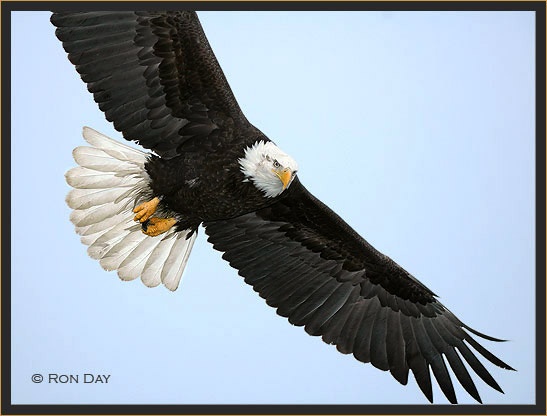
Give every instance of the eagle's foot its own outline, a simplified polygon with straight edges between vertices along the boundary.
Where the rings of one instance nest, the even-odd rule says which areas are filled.
[[[156,217],[153,217],[142,223],[142,232],[149,236],[157,236],[167,231],[174,225],[178,222],[175,218],[170,218],[164,219]]]
[[[155,212],[158,205],[160,201],[156,196],[152,200],[143,203],[134,208],[133,211],[136,214],[134,218],[135,221],[139,221],[142,223],[149,219]]]

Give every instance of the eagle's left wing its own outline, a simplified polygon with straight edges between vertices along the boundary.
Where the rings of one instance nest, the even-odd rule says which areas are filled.
[[[466,326],[439,302],[431,291],[388,257],[378,252],[331,210],[314,197],[295,179],[283,198],[271,206],[236,218],[205,223],[206,231],[214,248],[224,252],[223,256],[268,303],[295,325],[303,326],[310,335],[321,335],[325,343],[334,344],[341,353],[352,353],[361,362],[370,362],[379,369],[388,370],[401,384],[406,384],[410,368],[422,392],[432,402],[432,389],[429,371],[430,367],[443,392],[452,403],[456,403],[456,396],[443,356],[447,360],[459,381],[469,394],[477,400],[482,401],[460,355],[485,382],[498,391],[503,391],[469,347],[473,348],[491,362],[503,368],[512,369],[480,345],[464,329],[489,340],[501,341],[480,333]]]
[[[243,115],[202,29],[197,14],[192,11],[114,11],[72,12],[55,12],[51,17],[51,22],[57,27],[56,35],[62,42],[68,56],[106,117],[127,140],[135,141],[164,158],[172,158],[196,147],[203,151],[215,149],[218,144],[238,136],[242,130],[254,129]]]

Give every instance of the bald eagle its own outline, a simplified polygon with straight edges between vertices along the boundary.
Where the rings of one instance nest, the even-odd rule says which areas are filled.
[[[409,371],[428,400],[433,402],[430,369],[450,403],[457,402],[447,363],[465,390],[477,401],[482,401],[464,362],[487,384],[502,393],[500,386],[476,357],[477,352],[499,368],[513,369],[479,344],[470,334],[492,341],[502,341],[469,328],[437,300],[435,294],[387,256],[377,251],[342,219],[309,192],[298,179],[298,163],[248,121],[240,109],[207,40],[195,12],[55,12],[51,18],[57,36],[102,111],[127,140],[134,141],[152,152],[138,151],[84,126],[83,137],[90,144],[73,149],[78,166],[68,171],[65,178],[72,188],[66,201],[73,210],[70,217],[89,253],[106,270],[116,270],[121,280],[141,279],[149,288],[163,283],[170,290],[177,289],[201,224],[211,243],[277,313],[346,354],[352,353],[357,360],[390,372],[399,383],[407,384]]]

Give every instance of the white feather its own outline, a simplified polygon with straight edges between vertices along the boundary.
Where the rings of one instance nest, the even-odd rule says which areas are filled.
[[[128,217],[113,227],[106,231],[97,239],[93,243],[88,249],[88,253],[92,258],[101,259],[106,255],[109,250],[131,232],[130,230],[133,225],[132,217]]]
[[[82,235],[81,240],[82,243],[88,246],[92,245],[103,235],[112,229],[120,220],[120,213],[119,215],[110,218],[99,223],[84,227],[75,227],[78,234]],[[89,253],[89,247],[88,250]]]
[[[119,201],[119,197],[128,193],[128,190],[124,188],[112,188],[108,189],[99,189],[91,191],[82,189],[72,189],[67,195],[66,202],[69,207],[76,210],[82,210],[112,202]]]
[[[117,160],[119,159],[114,158],[102,150],[96,148],[85,146],[78,146],[73,151],[73,157],[79,165],[96,171],[105,172],[124,172],[133,171],[136,166],[128,162]],[[134,172],[138,174],[138,171]]]
[[[111,139],[88,127],[83,127],[83,136],[86,141],[94,147],[102,150],[111,156],[121,161],[126,161],[139,164],[143,168],[146,161],[146,153],[136,149],[132,148],[129,146]]]
[[[88,127],[83,127],[83,137],[93,147],[81,146],[73,150],[74,159],[80,166],[70,169],[65,175],[67,183],[74,188],[67,196],[66,202],[73,210],[69,218],[75,225],[76,232],[82,236],[81,241],[88,246],[88,254],[99,262],[105,270],[117,270],[121,280],[133,280],[140,276],[146,286],[153,287],[162,282],[171,290],[175,290],[178,286],[196,237],[195,233],[189,240],[185,240],[189,231],[176,232],[175,226],[159,237],[151,237],[142,233],[140,224],[133,220],[134,214],[132,210],[136,202],[142,195],[151,194],[148,175],[144,167],[149,154],[115,141]]]
[[[108,218],[100,222],[86,226],[82,227],[75,227],[76,233],[83,236],[87,236],[92,235],[98,233],[104,233],[105,231],[110,229],[127,217],[127,213],[123,212],[119,214]]]
[[[161,241],[159,238],[146,238],[139,243],[121,263],[118,268],[118,274],[122,280],[131,280],[135,279],[141,275],[147,260],[150,254]]]
[[[84,226],[91,225],[104,220],[110,217],[118,214],[126,208],[123,204],[110,202],[103,205],[95,207],[96,206],[83,210],[76,210],[72,211],[70,218],[71,222],[78,227],[82,227]]]
[[[65,175],[67,183],[71,186],[78,189],[99,189],[127,187],[132,187],[140,179],[135,176],[120,176],[113,172],[100,172],[79,166],[69,170]]]
[[[141,278],[142,282],[149,287],[155,287],[161,283],[161,273],[166,260],[176,239],[176,234],[167,232],[166,235],[154,249],[147,260]]]
[[[148,237],[140,231],[140,225],[135,225],[133,230],[130,229],[126,236],[109,250],[100,261],[101,266],[107,270],[115,270],[119,269],[121,264],[142,241]],[[120,278],[125,281],[123,276],[119,274]]]
[[[80,240],[84,245],[88,246],[92,244],[99,238],[101,234],[99,233],[93,233],[95,234],[86,235],[81,237]],[[89,256],[93,258],[95,257],[91,256]]]
[[[177,289],[179,283],[195,240],[196,236],[194,233],[187,241],[186,237],[187,233],[181,233],[177,237],[175,242],[173,245],[165,262],[161,274],[161,281],[168,289],[173,291]],[[182,255],[182,262],[181,259],[181,253]]]

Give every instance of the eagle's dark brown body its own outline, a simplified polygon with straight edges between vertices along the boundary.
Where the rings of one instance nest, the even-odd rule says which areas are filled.
[[[456,397],[446,362],[468,393],[477,400],[481,400],[468,368],[494,389],[502,390],[476,356],[476,351],[497,366],[512,369],[475,341],[471,333],[489,340],[500,341],[470,329],[440,303],[432,292],[400,266],[371,246],[337,215],[308,192],[297,178],[279,197],[269,199],[243,175],[237,159],[243,157],[246,148],[259,140],[267,140],[243,115],[208,43],[195,12],[125,12],[59,12],[52,16],[52,23],[58,27],[56,34],[106,117],[125,137],[155,152],[146,165],[154,195],[162,198],[162,204],[176,213],[179,229],[196,229],[202,222],[210,241],[268,303],[293,324],[304,326],[309,334],[318,335],[344,353],[351,353],[359,360],[391,373],[399,382],[406,384],[411,370],[423,394],[432,402],[431,371],[449,401],[456,403]]]
[[[231,143],[225,144],[220,144],[212,151],[205,154],[201,151],[189,151],[168,160],[153,155],[145,167],[151,179],[150,185],[156,195],[162,198],[162,204],[171,211],[175,212],[178,221],[177,226],[180,230],[191,229],[196,230],[202,222],[233,218],[273,204],[277,198],[267,198],[249,181],[245,178],[237,161],[244,156],[244,149],[259,140],[269,141],[266,137],[255,128],[250,134],[233,140],[241,144],[235,147]]]

